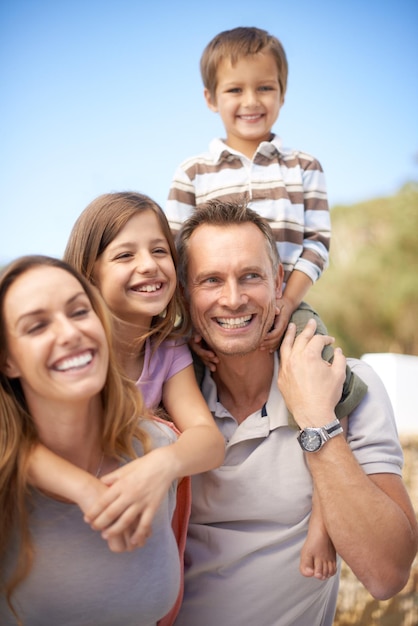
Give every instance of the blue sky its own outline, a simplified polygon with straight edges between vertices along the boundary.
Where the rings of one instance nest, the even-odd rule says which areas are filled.
[[[199,70],[200,54],[210,39],[220,31],[242,25],[263,27],[280,38],[287,52],[290,72],[286,101],[274,129],[285,144],[311,153],[319,159],[325,171],[331,206],[355,202],[396,192],[408,180],[418,180],[418,1],[394,0],[309,1],[255,0],[197,2],[164,0],[1,0],[0,13],[0,263],[26,253],[37,252],[61,256],[74,221],[87,204],[100,193],[130,189],[146,193],[164,205],[173,172],[182,159],[205,150],[212,137],[224,135],[220,119],[205,107]]]

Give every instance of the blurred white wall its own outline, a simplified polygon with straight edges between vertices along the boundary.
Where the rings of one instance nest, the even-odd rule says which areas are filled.
[[[390,353],[367,353],[360,358],[370,364],[382,380],[387,390],[393,406],[399,434],[418,434],[418,356],[405,355]]]

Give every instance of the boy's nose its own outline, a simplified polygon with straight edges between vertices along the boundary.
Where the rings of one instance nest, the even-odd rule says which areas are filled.
[[[257,92],[253,90],[246,90],[244,93],[244,105],[247,106],[254,106],[256,105],[258,101]]]

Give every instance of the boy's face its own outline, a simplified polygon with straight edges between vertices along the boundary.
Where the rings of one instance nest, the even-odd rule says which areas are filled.
[[[231,147],[251,158],[256,150],[260,142],[269,140],[272,128],[278,117],[284,98],[280,89],[277,66],[272,53],[259,53],[241,58],[232,66],[230,59],[224,59],[218,67],[216,92],[213,97],[206,88],[204,94],[209,108],[215,112],[219,112],[227,134],[226,143]]]

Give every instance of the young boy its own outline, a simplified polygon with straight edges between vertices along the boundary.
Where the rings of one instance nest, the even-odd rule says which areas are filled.
[[[318,161],[306,153],[282,147],[281,140],[271,132],[285,99],[288,70],[286,54],[279,40],[265,31],[254,27],[240,27],[217,34],[204,49],[200,64],[206,102],[210,110],[220,114],[227,138],[211,140],[208,151],[184,161],[175,172],[165,210],[174,234],[196,207],[214,198],[230,201],[243,201],[269,221],[274,233],[284,270],[284,291],[278,302],[275,326],[263,343],[263,348],[276,349],[291,317],[301,331],[311,316],[321,322],[309,306],[302,302],[311,285],[319,278],[327,265],[330,239],[330,219],[323,171]],[[324,579],[336,573],[335,552],[316,505],[313,510],[308,537],[301,555],[301,574]],[[343,417],[354,409],[366,392],[367,386],[348,370],[343,397],[336,410],[338,417]],[[196,349],[199,354],[217,361],[216,356]],[[320,333],[327,334],[323,324]]]
[[[241,27],[218,34],[205,48],[200,64],[206,102],[211,110],[220,114],[226,133],[226,140],[215,139],[210,143],[209,151],[188,159],[179,166],[173,178],[165,211],[173,231],[177,232],[183,222],[196,207],[213,198],[247,201],[248,206],[267,219],[274,230],[279,252],[285,271],[284,283],[286,288],[278,305],[280,309],[277,331],[282,335],[293,312],[298,306],[311,286],[319,277],[327,265],[330,236],[330,219],[323,171],[318,161],[303,152],[282,147],[280,138],[272,133],[272,128],[279,115],[286,93],[288,66],[285,51],[278,40],[262,29]]]

